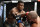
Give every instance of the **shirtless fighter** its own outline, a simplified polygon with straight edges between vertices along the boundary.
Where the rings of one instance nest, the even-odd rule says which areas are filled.
[[[34,11],[30,11],[27,16],[27,19],[30,24],[31,27],[40,27],[40,19],[36,12]]]
[[[26,12],[22,9],[24,9],[24,3],[21,1],[19,1],[17,5],[18,6],[11,9],[13,10],[11,10],[7,19],[7,22],[10,24],[12,24],[16,22],[16,16],[19,15],[24,14]],[[22,21],[20,20],[18,20],[17,23],[19,23],[19,27],[23,27],[22,23],[21,25]],[[6,25],[6,27],[7,27],[7,26]]]

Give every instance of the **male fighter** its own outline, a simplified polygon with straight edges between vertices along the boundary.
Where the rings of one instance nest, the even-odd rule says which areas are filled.
[[[27,15],[27,19],[30,24],[31,27],[40,27],[40,19],[35,11],[30,11]]]
[[[24,3],[21,1],[18,2],[17,7],[12,8],[12,10],[10,12],[8,18],[7,18],[7,21],[6,21],[8,24],[12,24],[16,22],[16,16],[21,15],[21,14],[24,14],[25,12],[23,9],[24,9]],[[23,22],[20,20],[17,21],[17,23],[19,23],[19,27],[23,27],[23,25],[21,23]],[[8,27],[8,26],[5,26]],[[7,24],[6,24],[7,25]],[[15,26],[14,27],[15,27]]]

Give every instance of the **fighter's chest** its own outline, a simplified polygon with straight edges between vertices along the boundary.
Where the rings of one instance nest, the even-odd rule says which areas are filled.
[[[22,11],[15,11],[19,13],[25,13]]]

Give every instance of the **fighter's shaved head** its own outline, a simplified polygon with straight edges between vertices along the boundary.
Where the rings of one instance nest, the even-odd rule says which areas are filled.
[[[22,1],[18,1],[18,5],[20,3],[25,3]]]
[[[30,11],[28,15],[30,15],[32,19],[36,19],[38,15],[37,16],[37,12],[33,11]]]

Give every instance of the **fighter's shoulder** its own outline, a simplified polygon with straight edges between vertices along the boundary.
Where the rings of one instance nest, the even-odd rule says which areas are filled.
[[[12,11],[16,11],[16,7],[12,8],[11,12]]]
[[[22,10],[23,13],[26,13],[24,12],[26,11]]]
[[[16,10],[16,7],[15,7],[13,8],[12,9],[12,10]]]

